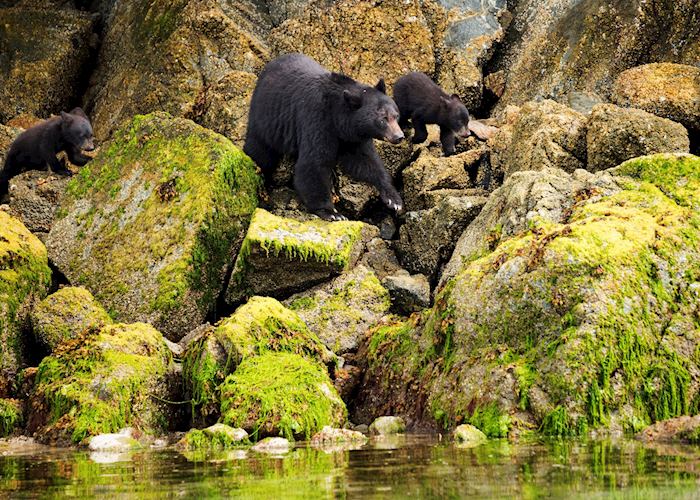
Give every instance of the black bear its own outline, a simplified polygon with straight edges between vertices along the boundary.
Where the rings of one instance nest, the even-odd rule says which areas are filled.
[[[424,73],[413,72],[401,77],[394,85],[394,98],[400,110],[400,126],[406,127],[410,118],[414,129],[414,135],[411,141],[415,144],[424,142],[427,137],[426,124],[436,124],[440,126],[440,139],[445,156],[449,156],[455,153],[455,136],[466,137],[470,135],[468,125],[470,117],[467,109],[456,94],[449,96]]]
[[[91,159],[80,152],[94,150],[92,127],[88,118],[81,108],[76,108],[67,113],[63,112],[58,116],[47,119],[21,133],[12,143],[6,156],[4,166],[0,174],[0,195],[6,191],[9,179],[24,171],[34,169],[45,170],[48,166],[53,172],[70,175],[72,173],[56,158],[57,152],[66,151],[69,161],[78,166],[84,165]]]
[[[398,124],[399,111],[393,100],[386,95],[383,79],[374,87],[364,85],[345,75],[330,72],[312,59],[302,54],[287,54],[274,59],[265,66],[258,79],[251,101],[244,151],[266,174],[275,168],[284,154],[296,158],[294,173],[294,187],[307,209],[325,220],[345,220],[334,208],[331,198],[333,171],[338,162],[347,174],[356,179],[376,186],[384,203],[396,212],[402,210],[402,201],[373,145],[374,138],[394,143],[400,142],[404,136]]]

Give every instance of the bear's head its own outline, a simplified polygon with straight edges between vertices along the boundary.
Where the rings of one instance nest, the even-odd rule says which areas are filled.
[[[89,120],[87,116],[81,108],[77,107],[70,111],[69,113],[61,112],[61,131],[63,140],[67,143],[81,150],[87,151],[91,151],[95,149],[93,141],[93,131]]]
[[[342,93],[343,105],[348,112],[347,118],[348,130],[361,139],[372,138],[389,142],[393,144],[398,143],[405,137],[398,123],[399,111],[393,99],[386,95],[386,86],[382,78],[375,87],[366,86],[357,83],[349,88],[345,88]]]
[[[470,135],[468,125],[470,118],[469,112],[466,107],[461,101],[457,94],[452,94],[449,98],[442,97],[442,104],[444,111],[447,115],[447,119],[450,129],[457,135],[461,137],[466,137]]]

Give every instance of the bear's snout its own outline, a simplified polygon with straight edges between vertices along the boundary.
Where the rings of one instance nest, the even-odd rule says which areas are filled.
[[[393,144],[397,144],[403,140],[405,136],[402,130],[398,124],[398,121],[394,119],[388,122],[387,133],[384,138],[389,142]]]
[[[93,151],[95,150],[95,146],[92,139],[87,139],[89,140],[85,140],[81,148],[82,150],[87,151]]]
[[[465,126],[456,132],[456,133],[459,137],[464,138],[468,137],[471,135],[471,131],[470,131],[468,126]]]

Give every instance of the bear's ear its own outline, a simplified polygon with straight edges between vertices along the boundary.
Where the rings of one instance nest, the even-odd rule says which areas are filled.
[[[458,94],[452,94],[451,97],[452,100],[455,100],[461,102],[461,100]]]
[[[344,89],[343,94],[344,101],[353,109],[358,109],[362,104],[362,97],[349,91]]]
[[[72,116],[68,113],[66,113],[63,111],[62,110],[60,115],[64,123],[71,123],[73,119]]]
[[[85,112],[80,107],[76,107],[69,112],[69,114],[80,116],[86,119],[88,119],[88,118]]]
[[[386,94],[386,87],[384,79],[383,78],[379,80],[375,87],[377,90],[385,94]]]

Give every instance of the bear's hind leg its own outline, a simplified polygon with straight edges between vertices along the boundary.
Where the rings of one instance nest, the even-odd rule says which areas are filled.
[[[265,174],[273,171],[279,163],[281,156],[274,150],[262,142],[249,136],[246,139],[243,150]]]

